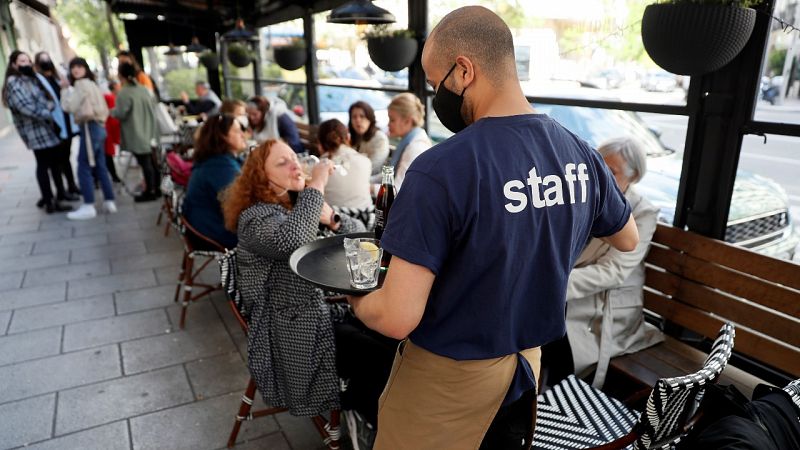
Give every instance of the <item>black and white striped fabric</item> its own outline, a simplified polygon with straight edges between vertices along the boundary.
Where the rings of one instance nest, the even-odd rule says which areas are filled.
[[[682,428],[686,420],[692,416],[701,401],[705,385],[716,380],[727,364],[733,348],[735,333],[733,325],[729,323],[722,326],[704,366],[698,372],[684,376],[658,380],[647,402],[646,409],[636,421],[637,414],[618,401],[573,376],[568,377],[553,388],[538,397],[538,414],[533,445],[534,449],[563,450],[583,449],[604,444],[625,436],[635,427],[642,431],[639,438],[627,448],[636,450],[645,449],[669,449],[680,440]],[[800,400],[800,380],[794,387],[798,400]]]
[[[800,379],[798,379],[793,381],[782,389],[789,394],[794,404],[800,409]]]
[[[246,313],[242,308],[242,303],[240,291],[238,290],[237,277],[236,249],[226,249],[225,253],[216,258],[220,268],[220,277],[221,283],[229,299],[233,301],[237,309],[244,319],[248,319]]]
[[[348,216],[358,220],[363,223],[367,231],[371,231],[374,229],[376,220],[375,207],[372,205],[366,208],[350,208],[337,206],[333,206],[333,209],[339,214]]]
[[[638,415],[616,399],[610,398],[572,374],[554,387],[538,397],[537,419],[533,444],[533,449],[564,450],[572,450],[600,445],[614,440],[627,434],[636,423]]]

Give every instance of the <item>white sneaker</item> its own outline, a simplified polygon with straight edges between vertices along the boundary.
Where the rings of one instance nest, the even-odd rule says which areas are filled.
[[[112,200],[107,200],[103,202],[103,209],[106,213],[111,214],[117,213],[117,208],[114,201]]]
[[[87,220],[95,218],[97,216],[97,212],[94,205],[88,204],[83,204],[75,211],[71,212],[67,214],[67,218],[71,220]]]

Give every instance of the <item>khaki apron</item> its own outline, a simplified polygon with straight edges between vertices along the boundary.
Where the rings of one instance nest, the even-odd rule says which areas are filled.
[[[387,384],[379,400],[378,419],[378,434],[374,446],[374,450],[397,450],[408,449],[455,450],[478,449],[510,386],[518,361],[517,354],[492,359],[459,361],[437,355],[413,344],[410,340],[405,340],[398,348]],[[519,352],[528,362],[538,382],[540,369],[541,348],[537,347]]]

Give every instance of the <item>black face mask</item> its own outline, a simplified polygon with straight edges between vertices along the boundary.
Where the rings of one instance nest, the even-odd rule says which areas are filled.
[[[433,99],[433,108],[442,124],[449,130],[456,133],[468,127],[461,114],[464,99],[463,96],[466,88],[463,89],[460,95],[453,92],[445,87],[445,82],[457,65],[454,64],[440,83]]]
[[[29,77],[33,77],[34,76],[34,72],[33,67],[29,65],[24,65],[26,66],[19,66],[18,69],[21,74]]]
[[[52,61],[48,60],[44,61],[40,61],[39,66],[43,72],[44,71],[55,72],[55,67]]]

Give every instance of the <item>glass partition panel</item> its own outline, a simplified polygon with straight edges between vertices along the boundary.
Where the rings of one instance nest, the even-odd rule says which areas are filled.
[[[756,107],[754,116],[755,120],[771,122],[800,124],[800,32],[785,32],[779,22],[772,20],[769,39],[762,66],[760,89],[758,89]],[[800,4],[795,0],[776,0],[775,15],[788,23],[793,23],[797,26],[797,21],[800,17]]]
[[[453,9],[470,4],[480,4],[498,13],[510,27],[514,36],[517,71],[525,93],[530,96],[576,98],[658,104],[685,105],[690,78],[673,75],[655,65],[644,50],[641,38],[641,20],[644,9],[649,2],[637,0],[566,0],[555,2],[536,1],[534,8],[525,0],[446,0],[431,3],[429,16],[431,28]]]
[[[261,40],[260,48],[262,59],[262,78],[269,80],[284,80],[290,82],[304,83],[306,79],[305,68],[301,67],[295,70],[287,70],[282,68],[275,62],[274,51],[275,47],[286,46],[303,46],[303,39],[304,31],[302,18],[265,27],[259,29],[259,36]]]
[[[348,111],[350,106],[357,101],[363,101],[367,103],[374,109],[378,128],[386,132],[388,124],[388,115],[387,108],[393,96],[389,93],[380,91],[325,85],[320,85],[317,89],[320,111],[320,117],[322,121],[335,118],[347,125],[349,121]]]
[[[384,87],[404,89],[408,87],[408,68],[393,72],[381,70],[370,58],[364,33],[374,31],[374,27],[362,25],[332,24],[326,21],[329,11],[314,16],[319,74],[319,81],[330,84],[380,88]],[[408,4],[406,0],[380,0],[374,2],[375,5],[388,10],[395,15],[397,21],[388,27],[394,31],[408,28]]]
[[[761,136],[744,136],[729,218],[726,240],[778,258],[792,258],[796,261],[800,261],[800,249],[797,244],[800,239],[800,230],[797,225],[800,218],[800,183],[797,176],[800,171],[800,137],[794,137],[775,135],[767,135],[766,144]]]

